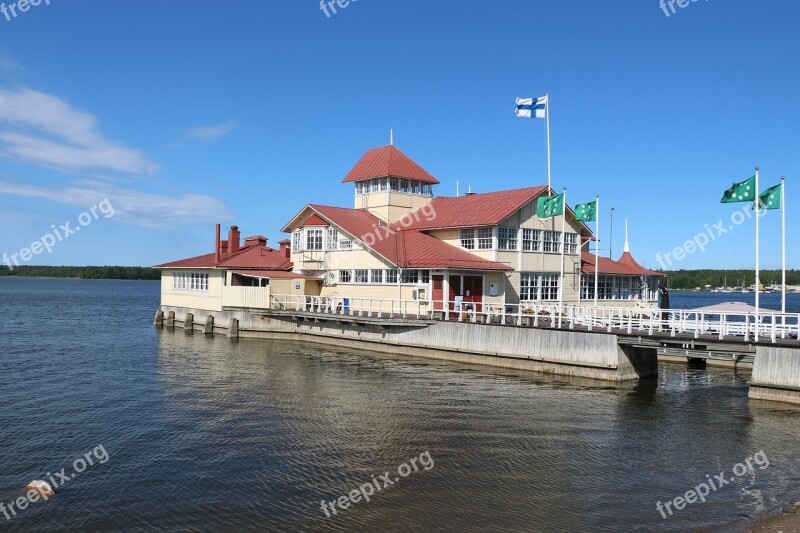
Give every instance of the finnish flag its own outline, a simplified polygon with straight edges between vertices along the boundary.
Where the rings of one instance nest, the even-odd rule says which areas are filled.
[[[548,96],[537,98],[516,98],[516,116],[524,118],[545,118],[548,104]]]

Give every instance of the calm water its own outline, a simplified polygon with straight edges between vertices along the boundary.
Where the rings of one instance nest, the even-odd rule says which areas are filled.
[[[110,457],[67,482],[53,501],[33,505],[8,522],[0,513],[0,530],[17,531],[251,531],[683,531],[702,528],[740,528],[749,523],[739,515],[767,515],[800,498],[800,410],[746,400],[748,374],[665,365],[658,380],[618,387],[511,372],[283,343],[219,338],[155,330],[150,324],[158,302],[158,283],[0,279],[3,350],[0,377],[0,502],[10,502],[24,484],[64,468],[72,472],[73,461],[101,444]],[[673,499],[722,469],[729,475],[734,465],[763,449],[771,466],[747,475],[664,521],[654,503]],[[320,509],[320,500],[333,500],[428,450],[435,467],[410,474],[390,488],[328,520]],[[673,301],[709,296],[673,294]],[[744,295],[712,295],[726,300]]]

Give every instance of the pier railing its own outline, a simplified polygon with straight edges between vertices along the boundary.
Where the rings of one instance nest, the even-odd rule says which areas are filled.
[[[780,339],[798,339],[800,324],[800,313],[761,313],[757,318],[755,313],[704,312],[684,309],[662,309],[632,306],[599,306],[566,304],[559,307],[557,303],[537,302],[525,302],[520,304],[480,303],[457,301],[431,303],[427,301],[367,298],[352,298],[337,296],[269,295],[268,309],[354,317],[405,319],[421,319],[571,329],[665,336],[690,335],[695,338],[712,336],[722,340],[776,342]]]

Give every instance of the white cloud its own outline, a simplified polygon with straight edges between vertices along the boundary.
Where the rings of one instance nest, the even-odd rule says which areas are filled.
[[[240,126],[236,121],[230,121],[225,123],[216,125],[192,128],[187,133],[189,138],[197,140],[213,140],[227,135]]]
[[[131,174],[152,174],[158,170],[158,166],[152,162],[140,151],[118,145],[104,138],[98,130],[96,117],[75,109],[58,97],[30,89],[13,89],[0,89],[0,123],[15,127],[16,131],[0,130],[0,156],[36,165],[68,171],[78,171],[103,169]]]
[[[221,200],[207,195],[186,193],[175,197],[120,188],[101,182],[83,180],[66,187],[51,188],[0,182],[0,193],[24,197],[39,198],[78,207],[83,210],[98,204],[101,200],[108,199],[115,211],[113,219],[150,229],[161,229],[179,225],[206,223],[210,220],[226,220],[231,218],[228,208]]]

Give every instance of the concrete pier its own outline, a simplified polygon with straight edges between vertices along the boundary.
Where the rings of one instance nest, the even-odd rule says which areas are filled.
[[[193,313],[187,313],[183,321],[184,323],[184,330],[191,331],[193,331],[194,323],[194,317]]]
[[[214,316],[210,314],[206,317],[206,319],[205,324],[203,329],[203,333],[206,334],[213,334],[214,332]]]
[[[754,399],[776,401],[800,405],[800,350],[792,348],[764,346],[757,346],[749,393],[749,398]]]
[[[239,338],[240,335],[239,330],[239,318],[231,318],[230,321],[227,333],[228,338]]]
[[[385,353],[444,360],[615,382],[629,381],[658,376],[658,359],[673,358],[677,361],[696,359],[747,369],[753,363],[749,398],[800,404],[800,344],[790,340],[775,344],[733,340],[686,338],[675,335],[665,338],[623,330],[558,329],[551,323],[538,327],[491,323],[448,321],[409,317],[381,318],[376,317],[280,310],[230,309],[218,312],[162,305],[153,323],[173,328],[176,322],[188,329],[202,323],[204,334],[222,333],[231,338],[252,338],[292,340]]]
[[[383,319],[360,317],[346,317],[280,316],[244,311],[211,312],[194,309],[162,307],[168,317],[172,312],[179,322],[191,314],[194,321],[209,323],[229,324],[225,332],[229,338],[290,339],[378,352],[453,361],[608,381],[619,382],[657,376],[657,351],[648,347],[622,346],[615,334],[541,328],[527,328],[496,324],[478,324],[458,322],[440,322],[429,320]]]

